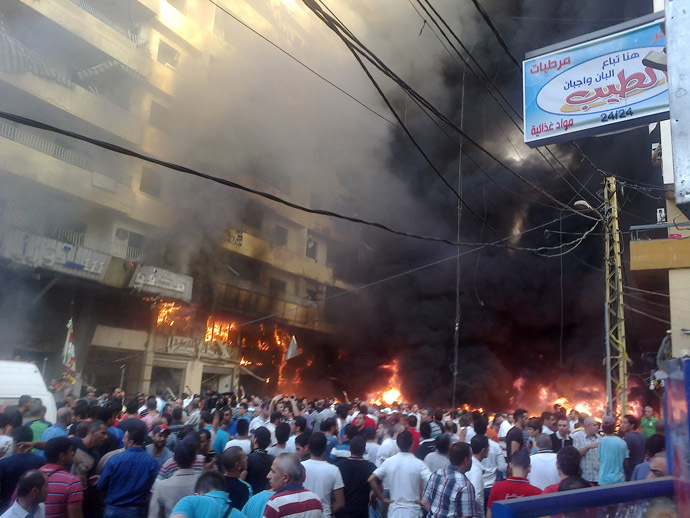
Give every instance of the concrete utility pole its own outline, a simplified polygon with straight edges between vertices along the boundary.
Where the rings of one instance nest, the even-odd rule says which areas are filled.
[[[626,347],[623,290],[621,246],[621,236],[619,228],[616,186],[616,179],[608,176],[604,181],[604,204],[605,270],[605,323],[606,363],[607,377],[606,381],[607,399],[607,415],[613,415],[618,405],[621,416],[628,412],[628,378],[627,369],[629,360]]]

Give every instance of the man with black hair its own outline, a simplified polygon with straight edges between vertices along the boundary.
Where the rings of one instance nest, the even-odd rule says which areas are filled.
[[[260,407],[259,414],[254,417],[251,421],[249,427],[249,433],[253,433],[254,430],[260,427],[267,427],[270,423],[270,411],[271,403],[267,401],[262,402]]]
[[[286,452],[296,452],[296,448],[295,443],[296,437],[306,432],[308,427],[307,419],[304,415],[300,415],[295,417],[290,425],[291,427],[291,435],[286,444]]]
[[[489,510],[486,517],[491,518],[490,511],[493,502],[522,497],[538,495],[542,493],[540,489],[530,484],[527,478],[530,470],[530,456],[524,449],[519,449],[512,454],[509,464],[509,470],[512,474],[504,481],[495,483],[490,493],[487,506]]]
[[[71,441],[65,437],[56,437],[46,442],[44,452],[48,463],[40,468],[46,475],[48,479],[48,493],[45,503],[47,516],[58,518],[82,518],[83,486],[79,478],[69,472],[74,454],[74,448]]]
[[[435,439],[431,438],[431,424],[427,421],[423,421],[420,425],[420,434],[421,440],[418,447],[417,451],[415,453],[416,457],[422,460],[431,452],[435,451],[436,447],[435,443]]]
[[[251,453],[251,440],[249,436],[249,421],[245,419],[239,419],[237,422],[237,437],[227,442],[225,447],[226,449],[235,446],[241,447],[245,454],[248,455]]]
[[[136,399],[134,399],[127,404],[127,412],[128,417],[120,421],[116,426],[118,428],[123,431],[123,439],[124,437],[124,432],[125,432],[132,427],[138,427],[144,430],[144,433],[148,433],[147,432],[146,424],[141,420],[136,412],[136,410],[138,403]]]
[[[33,398],[29,395],[22,395],[18,400],[18,404],[15,410],[6,409],[6,412],[10,415],[11,419],[10,424],[13,428],[17,428],[22,426],[25,415],[31,410],[31,406]]]
[[[306,472],[304,487],[318,495],[323,507],[323,517],[328,518],[344,507],[344,485],[339,469],[326,461],[327,440],[325,434],[321,432],[314,432],[309,439],[309,449],[311,458],[302,462]]]
[[[650,472],[650,466],[652,458],[657,454],[665,450],[665,437],[655,434],[645,440],[646,448],[646,461],[639,464],[634,468],[631,478],[631,481],[642,480],[647,479]]]
[[[13,505],[5,512],[0,517],[1,518],[43,518],[45,515],[45,507],[41,504],[45,501],[48,491],[48,483],[45,474],[39,470],[35,469],[23,473],[17,484],[17,498]]]
[[[343,490],[345,503],[344,508],[334,514],[336,518],[356,518],[368,516],[368,507],[370,488],[367,480],[376,468],[375,464],[364,459],[366,444],[365,438],[360,435],[355,435],[350,441],[350,457],[340,458],[336,461],[336,465],[340,472],[344,486]]]
[[[329,457],[331,454],[331,450],[337,446],[339,442],[337,436],[338,432],[338,428],[336,418],[331,417],[322,421],[320,425],[320,432],[324,434],[326,438],[327,442],[326,451],[326,457]]]
[[[267,452],[272,456],[276,457],[282,453],[287,453],[286,446],[287,440],[289,439],[290,433],[290,424],[283,422],[277,424],[275,431],[276,444],[268,448]]]
[[[379,446],[376,435],[376,430],[372,427],[365,427],[363,431],[363,435],[366,441],[366,450],[364,456],[365,459],[373,463],[374,463],[377,457]],[[414,443],[413,446],[414,449]]]
[[[384,504],[389,504],[388,517],[395,518],[399,515],[404,516],[420,512],[420,506],[419,502],[422,496],[421,491],[431,475],[426,465],[410,452],[413,442],[413,438],[409,431],[403,431],[397,435],[396,442],[400,451],[388,459],[372,473],[368,480],[370,487],[378,499]],[[384,481],[388,482],[390,498],[384,496],[381,485]]]
[[[431,474],[424,490],[422,504],[430,518],[438,518],[475,517],[477,514],[476,497],[474,488],[465,474],[470,468],[472,456],[470,446],[462,441],[452,445],[449,451],[450,464],[443,469]]]
[[[306,432],[301,434],[295,438],[295,444],[296,454],[301,461],[307,460],[310,458],[309,441],[312,433]]]
[[[254,430],[252,438],[252,451],[247,458],[247,474],[245,480],[252,486],[252,490],[254,494],[258,493],[268,487],[268,483],[267,476],[271,469],[271,464],[273,463],[274,457],[268,454],[267,451],[271,441],[271,435],[268,429],[262,426]]]
[[[568,419],[565,415],[560,415],[557,420],[557,431],[550,435],[552,443],[551,449],[553,453],[557,453],[562,448],[566,446],[573,446],[573,440],[570,436],[570,423]]]
[[[226,490],[234,507],[238,509],[242,509],[253,493],[251,486],[241,478],[241,473],[247,470],[247,457],[242,449],[238,446],[234,446],[225,450],[221,458],[221,463],[223,470]]]
[[[471,483],[475,491],[475,498],[477,506],[477,517],[483,518],[484,514],[484,470],[482,462],[487,457],[489,448],[489,441],[485,435],[475,434],[470,441],[472,456],[471,468],[466,473],[467,478]]]
[[[451,445],[451,437],[448,433],[443,433],[436,438],[436,450],[431,452],[424,457],[424,462],[432,473],[444,468],[450,464],[448,456],[448,452]]]
[[[417,448],[418,448],[421,438],[420,434],[417,428],[418,420],[416,415],[407,415],[407,430],[412,434],[413,438],[413,444],[412,453],[416,453]]]
[[[159,468],[159,464],[152,456],[147,454],[143,446],[145,436],[140,428],[134,428],[127,431],[124,436],[125,452],[113,456],[106,465],[97,485],[99,490],[106,493],[104,518],[119,518],[123,516],[130,516],[134,518],[145,518],[148,513],[148,501],[149,493],[155,481]]]
[[[507,465],[503,451],[498,442],[488,438],[486,434],[488,425],[488,418],[484,416],[480,416],[476,421],[474,425],[476,436],[486,436],[488,440],[488,452],[486,457],[482,462],[483,474],[484,472],[483,483],[484,491],[483,500],[485,504],[485,509],[491,489],[497,480],[498,474],[506,471]]]
[[[242,518],[242,513],[235,508],[230,501],[228,496],[224,489],[224,480],[222,475],[216,471],[208,471],[199,477],[195,485],[194,491],[194,495],[183,497],[175,506],[169,518]]]
[[[542,494],[546,494],[555,493],[561,490],[560,487],[564,480],[570,478],[581,478],[582,471],[580,463],[581,456],[575,447],[568,446],[563,448],[558,452],[556,460],[557,472],[560,478],[553,483],[543,488]],[[586,487],[592,487],[588,482]]]
[[[434,421],[433,410],[427,407],[422,409],[420,415],[422,423],[428,422],[431,428],[431,438],[434,439],[442,433],[442,429],[440,425]],[[421,431],[421,424],[420,426],[420,433]]]
[[[12,494],[18,481],[23,474],[31,470],[37,469],[44,464],[44,460],[40,456],[30,453],[32,448],[33,432],[29,427],[24,425],[16,428],[12,431],[12,435],[14,442],[14,455],[0,459],[0,512],[4,512],[12,504],[11,500]]]
[[[155,396],[149,396],[146,401],[146,405],[145,407],[147,411],[145,415],[140,410],[139,413],[142,417],[141,418],[142,422],[146,425],[147,432],[150,432],[153,427],[153,421],[159,417],[160,417],[160,413],[157,410],[157,401]]]
[[[625,468],[626,481],[630,481],[634,468],[645,460],[645,439],[643,435],[637,431],[639,424],[637,417],[631,414],[627,414],[622,417],[620,427],[620,435],[627,444],[629,453],[629,461]]]
[[[155,481],[148,511],[148,518],[168,518],[177,502],[184,497],[193,494],[195,484],[200,475],[193,468],[196,456],[196,450],[191,442],[180,441],[175,449],[174,456],[178,468],[169,479]]]
[[[525,427],[527,419],[527,410],[521,409],[516,409],[514,415],[515,424],[508,432],[506,436],[506,454],[507,462],[510,463],[512,453],[523,448],[525,442],[524,437],[522,432]]]

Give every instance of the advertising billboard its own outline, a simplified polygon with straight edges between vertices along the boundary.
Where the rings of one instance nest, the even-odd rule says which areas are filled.
[[[531,147],[616,131],[629,127],[638,126],[668,117],[669,108],[663,12],[655,14],[529,53],[523,63],[523,89],[524,141]]]

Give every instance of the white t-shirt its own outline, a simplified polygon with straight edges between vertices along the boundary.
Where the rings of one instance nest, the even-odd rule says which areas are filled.
[[[508,431],[514,426],[507,420],[504,420],[501,424],[499,428],[498,434],[497,434],[499,438],[503,438],[507,435]]]
[[[276,457],[283,453],[288,453],[288,450],[285,448],[281,448],[276,445],[277,446],[272,446],[267,449],[267,453],[271,456]]]
[[[483,482],[484,476],[484,470],[482,464],[477,458],[473,456],[471,469],[465,474],[474,487],[475,491],[475,499],[477,506],[477,517],[480,518],[484,517],[484,486]]]
[[[237,446],[241,447],[245,454],[249,455],[251,451],[251,441],[248,439],[232,439],[226,443],[224,451],[233,446]]]
[[[380,447],[379,443],[373,442],[367,442],[365,449],[364,459],[369,461],[373,463],[376,463],[377,454]]]
[[[270,421],[269,418],[263,419],[263,417],[259,415],[259,416],[254,417],[251,421],[249,427],[249,431],[250,435],[253,430],[263,426],[268,428],[268,425],[270,425]]]
[[[561,478],[557,470],[556,461],[557,454],[551,452],[534,454],[530,458],[531,469],[527,477],[530,484],[542,490],[546,487],[560,482]]]
[[[496,481],[497,476],[497,472],[505,472],[507,469],[507,465],[505,455],[500,445],[496,442],[490,439],[489,440],[489,449],[487,457],[481,462],[484,469],[484,475],[483,486],[486,488],[491,488]]]
[[[296,453],[295,441],[296,435],[295,437],[294,435],[289,437],[286,443],[286,447],[284,451],[292,453]]]
[[[336,466],[325,461],[310,459],[302,462],[306,472],[304,487],[318,495],[323,507],[323,517],[332,517],[331,506],[331,502],[333,498],[333,492],[344,487],[344,485],[340,471]]]
[[[424,462],[427,466],[429,470],[433,473],[448,466],[450,463],[449,459],[447,455],[443,455],[437,452],[438,451],[434,451],[427,454],[424,459]]]
[[[386,438],[382,443],[378,449],[375,464],[380,467],[384,461],[389,458],[400,452],[395,439],[391,438]]]
[[[384,483],[388,482],[391,502],[388,515],[389,518],[417,518],[421,516],[421,505],[415,502],[421,498],[423,489],[431,475],[431,473],[425,464],[411,453],[405,452],[400,452],[385,460],[373,473]]]
[[[466,433],[464,442],[470,445],[471,439],[477,434],[472,426],[468,426],[467,428],[466,426]]]

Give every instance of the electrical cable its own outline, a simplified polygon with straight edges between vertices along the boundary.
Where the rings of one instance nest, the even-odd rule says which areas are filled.
[[[352,34],[347,28],[336,23],[334,18],[328,15],[316,4],[315,0],[302,0],[313,12],[321,20],[343,41],[353,54],[359,54],[387,76],[399,84],[404,91],[418,100],[437,117],[465,138],[473,145],[491,158],[505,169],[535,190],[566,210],[577,213],[582,217],[590,219],[596,219],[581,213],[564,204],[542,188],[530,181],[521,174],[512,169],[473,138],[463,131],[454,123],[439,111],[426,99],[413,89],[402,79],[389,68],[370,50],[355,38],[351,42],[347,36]],[[357,60],[370,78],[371,74],[361,60]],[[383,93],[378,86],[379,92]]]
[[[209,0],[210,3],[214,5],[223,12],[268,43],[293,60],[310,72],[366,109],[378,117],[392,125],[396,125],[395,123],[383,115],[377,112],[372,108],[367,105],[339,86],[328,79],[299,59],[259,32],[246,23],[224,7],[220,5],[214,0]]]
[[[626,303],[624,303],[624,307],[629,310],[633,312],[654,320],[670,325],[671,325],[671,322],[667,320],[655,316],[642,311],[635,308]]]

